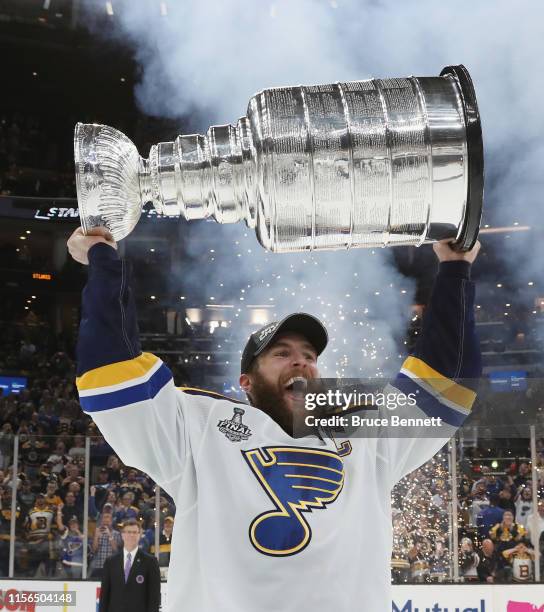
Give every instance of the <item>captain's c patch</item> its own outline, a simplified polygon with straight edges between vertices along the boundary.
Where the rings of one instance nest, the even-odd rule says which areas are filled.
[[[324,509],[329,504],[335,501],[342,489],[344,481],[344,469],[342,457],[332,451],[293,447],[266,447],[241,452],[261,485],[274,504],[275,509],[266,511],[255,518],[250,525],[249,534],[253,546],[261,553],[274,556],[287,556],[301,552],[310,542],[312,534],[310,526],[302,513],[317,509]]]

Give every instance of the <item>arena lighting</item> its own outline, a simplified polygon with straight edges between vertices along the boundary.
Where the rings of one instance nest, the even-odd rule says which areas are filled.
[[[217,309],[227,308],[231,308],[235,307],[233,305],[221,304],[205,304],[206,308]]]
[[[26,236],[20,236],[20,238],[19,236],[20,240],[26,240]]]
[[[37,296],[33,295],[31,297],[32,299],[36,299]]]
[[[114,15],[113,7],[111,2],[106,2],[106,11],[107,15],[112,16]]]
[[[483,227],[485,228],[480,230],[480,233],[485,234],[494,234],[510,232],[516,232],[529,231],[531,228],[531,226],[520,226],[515,224],[514,226],[510,226],[498,227],[490,228],[488,224]]]
[[[180,296],[180,300],[185,300],[185,296]]]
[[[491,462],[491,466],[493,469],[497,469],[498,467],[498,461],[494,460]]]
[[[528,281],[528,286],[533,286],[534,284],[531,280],[529,283]]]
[[[150,298],[151,300],[155,300],[156,298],[156,296],[155,295],[151,295]]]
[[[31,234],[31,231],[30,230],[26,230],[26,234]]]

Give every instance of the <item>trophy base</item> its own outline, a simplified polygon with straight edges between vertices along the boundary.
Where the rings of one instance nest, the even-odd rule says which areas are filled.
[[[459,251],[469,251],[477,241],[482,214],[484,182],[484,163],[481,121],[474,88],[471,77],[463,65],[445,67],[439,76],[452,75],[459,84],[465,118],[468,155],[467,209],[464,223],[458,238],[452,246]]]

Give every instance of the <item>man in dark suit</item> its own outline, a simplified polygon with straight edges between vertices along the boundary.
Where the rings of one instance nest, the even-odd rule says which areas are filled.
[[[101,586],[99,612],[158,612],[161,600],[160,587],[160,573],[158,561],[155,557],[137,549],[141,534],[140,525],[135,519],[129,519],[123,525],[121,534],[124,543],[123,551],[108,558],[104,563]]]

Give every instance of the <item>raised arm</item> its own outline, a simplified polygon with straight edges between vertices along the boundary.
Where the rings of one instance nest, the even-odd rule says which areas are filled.
[[[181,477],[189,447],[186,441],[185,421],[179,392],[175,389],[170,370],[158,357],[141,351],[135,306],[130,283],[129,264],[118,256],[115,244],[104,228],[96,229],[98,235],[84,236],[79,227],[68,241],[68,247],[74,259],[89,266],[89,274],[82,298],[82,310],[77,349],[77,386],[83,410],[91,416],[108,442],[126,465],[135,467],[145,472],[172,495],[177,481]]]
[[[388,461],[393,484],[431,458],[453,435],[469,414],[476,397],[475,391],[477,382],[481,375],[481,357],[479,341],[476,335],[474,313],[475,285],[470,278],[471,268],[480,248],[479,242],[470,252],[458,253],[444,243],[435,243],[434,249],[439,261],[439,269],[423,320],[422,331],[413,353],[405,361],[392,386],[406,394],[415,394],[418,403],[415,407],[402,409],[402,416],[415,417],[441,417],[442,428],[421,429],[418,435],[407,438],[393,438],[395,432],[389,431]]]

